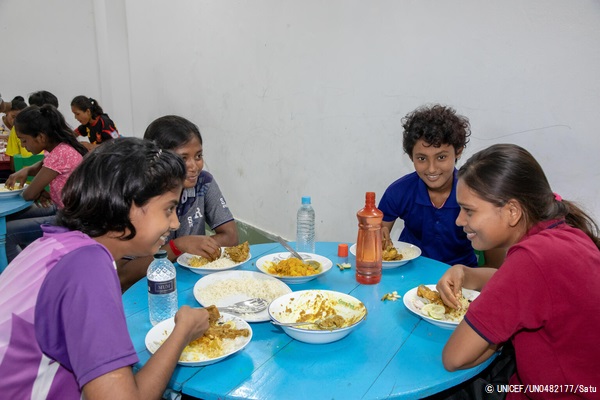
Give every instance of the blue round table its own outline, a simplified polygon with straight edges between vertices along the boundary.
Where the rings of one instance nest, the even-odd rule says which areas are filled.
[[[318,242],[315,253],[328,257],[335,266],[325,274],[305,284],[289,285],[293,291],[309,289],[328,289],[347,293],[361,300],[368,309],[368,318],[347,337],[334,343],[318,345],[302,343],[289,337],[279,328],[267,322],[252,323],[253,335],[251,343],[242,351],[218,363],[204,367],[177,367],[169,385],[170,390],[203,399],[388,399],[417,399],[437,393],[467,380],[484,369],[491,360],[471,369],[451,373],[444,369],[441,360],[442,349],[452,332],[427,323],[407,310],[402,301],[381,301],[384,294],[395,291],[401,295],[420,284],[436,283],[448,266],[422,256],[398,268],[384,270],[381,282],[375,285],[360,285],[355,280],[355,257],[348,256],[353,269],[340,271],[337,267],[337,242]],[[151,357],[144,344],[145,335],[152,327],[149,321],[147,302],[147,282],[142,278],[123,295],[123,299],[129,330],[140,361],[134,368],[140,367]],[[200,306],[193,296],[193,286],[202,277],[178,266],[177,271],[177,286],[180,305]],[[255,265],[256,260],[266,254],[285,251],[280,244],[271,243],[251,246],[251,259],[240,269],[258,271]]]

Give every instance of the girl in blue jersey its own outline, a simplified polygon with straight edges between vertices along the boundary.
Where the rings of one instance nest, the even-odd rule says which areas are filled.
[[[415,172],[404,176],[391,184],[384,193],[378,207],[384,214],[382,226],[384,244],[389,241],[389,233],[398,218],[405,224],[398,240],[419,246],[424,256],[452,265],[458,264],[476,267],[478,263],[473,247],[463,231],[455,222],[460,210],[456,200],[456,163],[466,146],[470,132],[470,124],[466,117],[456,114],[455,109],[437,104],[419,108],[407,115],[403,120],[403,149],[414,164]],[[486,265],[497,267],[503,258],[504,249],[488,250],[485,255]]]

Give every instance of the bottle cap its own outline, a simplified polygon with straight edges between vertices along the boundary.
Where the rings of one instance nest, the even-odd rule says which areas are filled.
[[[344,243],[338,245],[338,256],[341,257],[347,257],[348,255],[348,245]]]
[[[309,196],[303,196],[302,199],[302,204],[311,204],[311,197]]]
[[[157,253],[154,254],[154,258],[166,258],[167,256],[167,251],[162,249],[159,249]]]

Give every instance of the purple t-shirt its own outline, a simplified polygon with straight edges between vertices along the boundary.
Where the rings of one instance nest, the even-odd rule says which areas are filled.
[[[128,332],[122,304],[120,286],[113,258],[106,248],[83,233],[58,227],[43,226],[44,236],[27,247],[7,268],[0,276],[0,378],[0,393],[7,398],[41,398],[80,399],[81,388],[90,381],[113,370],[134,364],[138,359]]]

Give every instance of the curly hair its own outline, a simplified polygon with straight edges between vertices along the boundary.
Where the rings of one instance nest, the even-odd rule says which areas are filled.
[[[185,166],[181,158],[175,153],[161,149],[151,141],[135,138],[121,138],[105,142],[87,155],[67,180],[62,195],[64,206],[57,214],[57,224],[72,230],[78,230],[92,237],[97,237],[110,232],[131,232],[121,240],[130,240],[136,236],[136,230],[129,216],[132,205],[142,207],[153,198],[175,189],[182,188],[186,173]]]
[[[420,139],[432,146],[439,147],[442,145],[451,145],[455,150],[457,154],[466,147],[471,133],[469,120],[465,117],[457,114],[453,108],[437,104],[430,106],[423,106],[406,115],[402,120],[402,125],[404,129],[403,140],[403,148],[406,154],[412,159],[412,155],[415,144]]]

